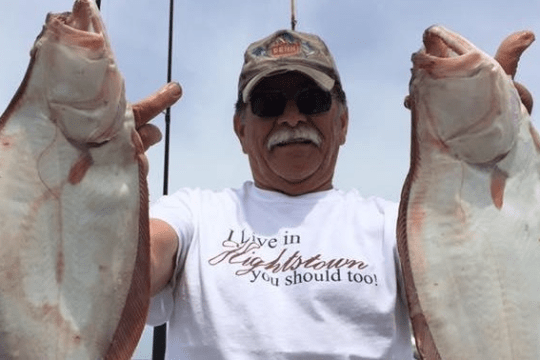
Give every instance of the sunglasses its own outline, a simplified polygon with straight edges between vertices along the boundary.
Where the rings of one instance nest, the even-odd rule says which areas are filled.
[[[250,100],[252,112],[259,117],[267,118],[280,116],[284,112],[287,102],[290,98],[283,92],[279,90],[263,90],[259,91],[255,90],[250,96]],[[292,100],[296,102],[299,112],[306,115],[313,115],[323,113],[331,109],[332,102],[332,96],[330,92],[317,88],[307,88],[299,91],[295,94]]]

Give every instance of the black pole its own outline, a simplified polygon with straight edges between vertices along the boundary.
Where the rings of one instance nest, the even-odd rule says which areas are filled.
[[[96,0],[96,3],[99,10],[101,5],[101,0]]]
[[[153,334],[152,360],[164,360],[165,356],[166,344],[166,324],[154,327]]]
[[[170,133],[170,108],[167,107],[165,117],[165,148],[164,171],[163,195],[167,195],[168,193],[169,163]],[[167,81],[167,83],[171,82],[172,78],[172,54],[173,32],[173,16],[174,0],[170,0],[169,25],[168,53]]]
[[[154,327],[153,333],[153,337],[152,360],[165,360],[166,342],[166,336],[167,324],[162,324],[164,325]],[[167,108],[165,115],[165,143],[164,168],[163,196],[168,194],[169,164],[170,134],[170,108]],[[167,78],[167,83],[171,82],[172,78],[172,59],[173,37],[173,24],[174,0],[170,0],[169,19],[168,57]]]

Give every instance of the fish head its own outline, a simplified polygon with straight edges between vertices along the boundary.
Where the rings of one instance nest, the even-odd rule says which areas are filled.
[[[46,89],[38,89],[44,95],[53,119],[68,139],[76,143],[104,143],[113,137],[121,125],[118,120],[123,116],[126,108],[123,79],[115,64],[114,56],[96,5],[92,0],[77,0],[74,4],[72,12],[57,14],[48,14],[43,31],[37,39],[32,50],[33,66],[41,69],[41,84],[46,84]]]
[[[426,30],[423,37],[424,47],[412,56],[413,67],[410,85],[410,95],[407,101],[413,112],[413,119],[423,119],[415,124],[424,138],[432,139],[440,149],[444,149],[456,157],[469,163],[478,164],[488,163],[507,154],[514,145],[518,129],[518,123],[524,110],[510,76],[506,74],[498,62],[461,36],[441,26],[433,26]]]

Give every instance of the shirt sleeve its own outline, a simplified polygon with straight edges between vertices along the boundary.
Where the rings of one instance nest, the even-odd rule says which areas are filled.
[[[164,196],[158,199],[150,208],[150,218],[158,219],[166,222],[174,229],[182,243],[181,246],[188,246],[193,236],[194,230],[193,192],[187,189],[183,189],[171,195]]]
[[[162,220],[171,226],[178,236],[179,244],[175,267],[171,282],[163,289],[151,299],[149,312],[147,320],[147,324],[153,326],[160,325],[168,321],[174,306],[174,297],[173,295],[176,284],[176,280],[183,269],[187,252],[192,240],[194,232],[194,209],[196,202],[193,190],[186,189],[182,189],[171,195],[161,197],[150,207],[150,218]]]

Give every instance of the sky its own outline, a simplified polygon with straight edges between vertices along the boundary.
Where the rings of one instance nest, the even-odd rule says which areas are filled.
[[[341,149],[334,179],[334,187],[344,190],[355,188],[365,197],[376,196],[399,202],[402,184],[409,168],[410,136],[410,113],[403,105],[403,98],[407,95],[411,64],[410,55],[421,48],[422,32],[432,24],[441,24],[461,34],[487,53],[493,55],[501,41],[512,32],[528,29],[540,36],[540,0],[447,0],[297,0],[297,30],[317,34],[324,39],[334,56],[348,100],[350,121],[347,142]],[[174,7],[173,62],[172,77],[182,85],[184,96],[171,110],[171,133],[169,193],[186,186],[218,190],[227,187],[238,187],[252,177],[247,160],[233,131],[232,120],[237,91],[237,83],[245,49],[252,42],[266,36],[279,29],[290,27],[290,0],[175,0]],[[166,82],[169,4],[166,0],[102,0],[102,14],[119,67],[125,79],[128,100],[133,103],[152,93]],[[0,107],[5,108],[19,85],[27,68],[30,48],[43,25],[47,13],[71,11],[73,0],[3,0],[0,28],[0,63]],[[540,96],[540,40],[522,56],[516,79],[530,90],[533,96]],[[164,148],[163,142],[148,150],[150,163],[149,186],[151,203],[163,193],[163,160]],[[133,359],[149,359],[151,355],[151,328],[147,327]],[[161,114],[152,121],[164,130],[164,118]]]

